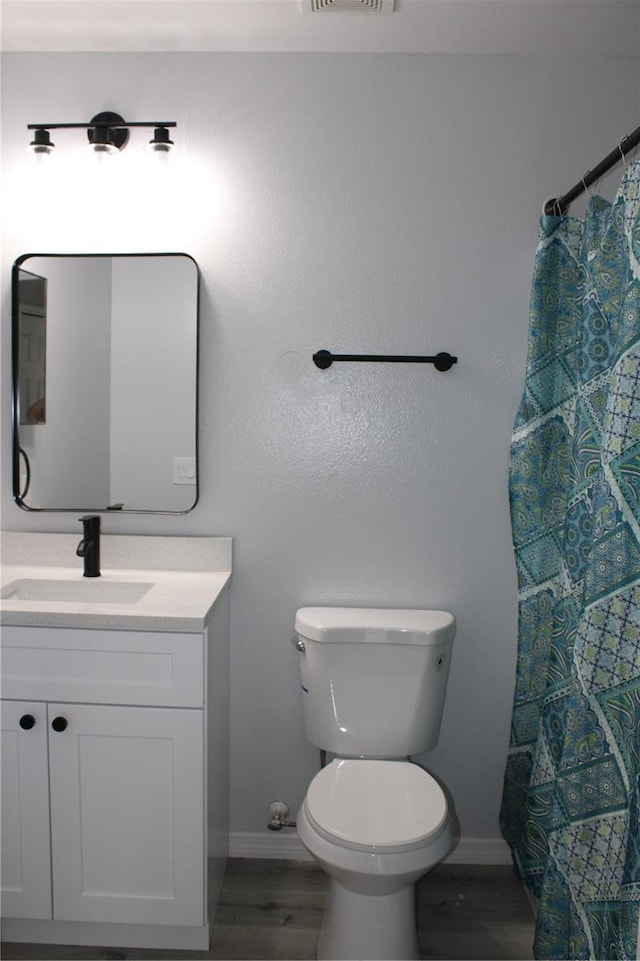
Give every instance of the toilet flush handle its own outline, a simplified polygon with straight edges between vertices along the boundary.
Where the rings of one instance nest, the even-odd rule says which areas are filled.
[[[299,636],[293,635],[291,639],[292,644],[294,645],[299,652],[304,653],[306,649],[304,642]]]

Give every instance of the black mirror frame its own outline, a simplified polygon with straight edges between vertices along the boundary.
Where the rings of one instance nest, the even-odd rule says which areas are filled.
[[[197,262],[190,254],[178,251],[174,252],[70,253],[45,253],[39,252],[22,254],[13,263],[11,271],[11,368],[12,384],[11,388],[12,448],[12,494],[14,502],[23,510],[36,513],[46,512],[67,513],[87,512],[111,514],[116,513],[178,516],[190,513],[198,503],[200,494],[199,421],[200,333],[200,270]],[[196,334],[195,409],[195,499],[187,509],[178,511],[134,509],[115,509],[89,507],[59,508],[31,507],[23,501],[26,492],[20,493],[20,459],[24,452],[20,445],[19,418],[19,335],[20,316],[18,290],[20,268],[27,259],[39,257],[57,258],[138,257],[185,257],[193,262],[196,272],[196,309],[195,330]],[[26,458],[27,475],[30,476],[30,464]]]

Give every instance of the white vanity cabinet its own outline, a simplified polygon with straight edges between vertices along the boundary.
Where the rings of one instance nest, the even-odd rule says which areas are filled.
[[[5,915],[27,918],[51,918],[51,899],[48,758],[46,719],[46,704],[6,700],[1,703],[1,818],[2,822],[1,849],[2,908]]]
[[[212,626],[195,633],[7,626],[2,632],[2,894],[4,939],[84,943],[177,948],[207,948],[207,839],[225,838],[228,781],[225,710],[228,678],[224,638],[217,639]],[[213,853],[213,887],[220,883],[225,851]],[[208,891],[215,904],[217,890]]]
[[[199,925],[204,925],[204,880],[206,841],[204,833],[203,732],[202,711],[89,705],[48,705],[53,901],[53,917],[60,920]],[[68,720],[68,725],[62,733],[50,732],[56,721]]]

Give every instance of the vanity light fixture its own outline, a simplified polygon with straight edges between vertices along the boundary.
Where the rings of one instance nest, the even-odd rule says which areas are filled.
[[[87,123],[50,123],[28,124],[27,129],[34,132],[33,139],[29,145],[29,150],[37,156],[46,156],[53,152],[55,145],[51,140],[50,131],[56,129],[82,129],[86,130],[90,148],[94,153],[101,155],[116,154],[128,144],[130,128],[153,128],[154,134],[148,145],[149,150],[154,153],[164,155],[168,154],[174,146],[169,134],[169,129],[177,126],[175,121],[145,121],[127,122],[117,113],[106,111],[96,115]]]

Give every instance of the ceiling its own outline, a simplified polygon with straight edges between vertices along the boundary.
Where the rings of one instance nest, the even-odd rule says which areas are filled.
[[[303,11],[312,0],[0,0],[1,49],[5,51],[217,51],[467,53],[499,53],[640,56],[640,0],[396,0],[392,14],[370,12],[365,5],[372,0],[361,0],[362,8],[354,12],[336,7],[342,0],[330,0],[330,9],[312,13]]]

